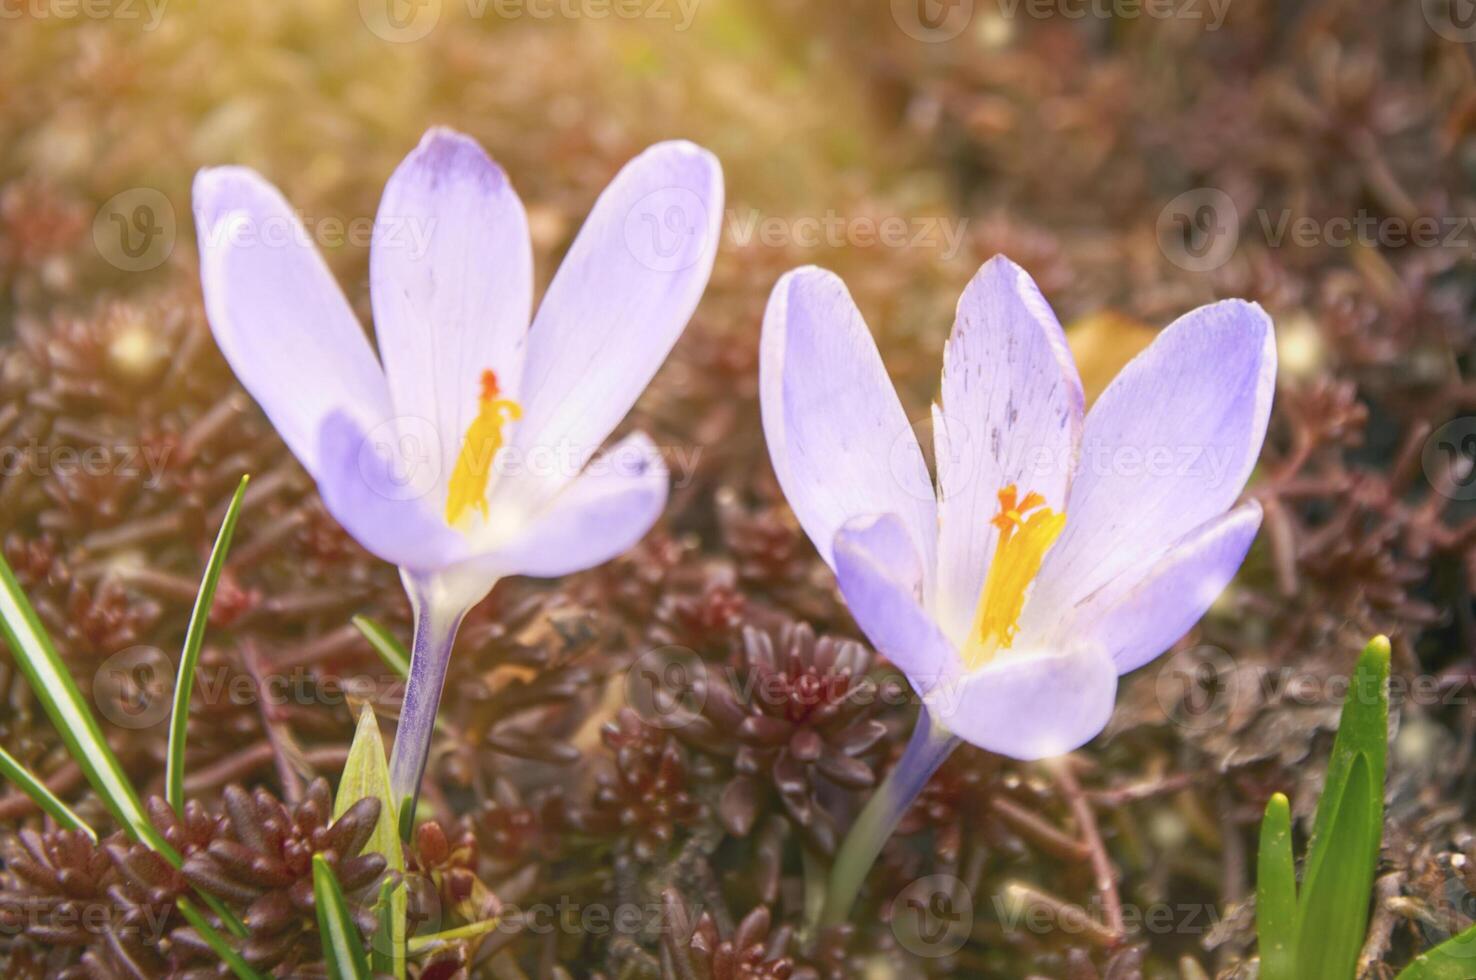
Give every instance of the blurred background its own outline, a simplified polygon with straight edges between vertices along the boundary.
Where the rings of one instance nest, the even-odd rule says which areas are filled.
[[[1470,380],[1476,277],[1476,14],[1469,0],[339,0],[238,4],[161,0],[0,0],[0,533],[5,551],[139,786],[160,791],[171,667],[215,528],[241,472],[254,479],[213,619],[189,742],[191,817],[172,831],[187,854],[223,834],[247,841],[229,785],[268,793],[261,811],[311,842],[315,777],[337,778],[361,703],[373,705],[390,734],[400,693],[349,618],[367,613],[406,640],[409,617],[396,576],[350,542],[216,352],[201,312],[189,183],[201,165],[254,166],[292,201],[366,324],[368,238],[383,181],[431,124],[471,133],[507,171],[529,210],[540,288],[617,167],[656,140],[691,138],[722,158],[729,209],[711,286],[684,338],[631,419],[685,460],[664,522],[631,556],[559,583],[503,582],[460,638],[411,871],[428,932],[502,915],[505,927],[417,959],[418,976],[743,978],[968,976],[1092,978],[1250,976],[1254,830],[1270,793],[1288,791],[1299,819],[1311,814],[1339,704],[1328,689],[1372,633],[1393,637],[1397,726],[1378,900],[1362,967],[1381,978],[1476,915],[1472,796],[1476,682],[1476,388]],[[902,696],[842,710],[854,684],[896,691],[897,675],[868,651],[774,485],[758,424],[755,362],[762,309],[779,274],[813,262],[845,277],[921,430],[958,293],[983,260],[1002,251],[1029,269],[1067,327],[1091,398],[1166,322],[1202,303],[1232,295],[1260,301],[1276,320],[1281,372],[1270,438],[1251,487],[1267,518],[1247,566],[1208,618],[1164,659],[1126,680],[1110,731],[1074,757],[1078,794],[1042,769],[962,749],[935,778],[878,865],[852,927],[801,937],[806,881],[904,743],[916,710]],[[16,792],[0,796],[0,949],[8,976],[179,976],[210,962],[165,901],[179,876],[141,883],[136,856],[68,843]],[[670,646],[723,673],[743,713],[768,715],[761,740],[720,726],[671,732],[630,705],[628,670],[645,652]],[[0,659],[0,742],[101,827],[107,819],[4,653]],[[253,920],[253,961],[286,977],[319,972],[311,913]],[[1106,928],[1081,814],[1098,823],[1130,929]],[[260,898],[292,887],[220,865],[215,886]],[[955,913],[937,931],[901,920],[943,894]],[[783,703],[742,701],[757,676],[783,679]],[[854,655],[866,668],[835,691],[828,665]],[[608,918],[627,906],[647,914],[626,928]]]

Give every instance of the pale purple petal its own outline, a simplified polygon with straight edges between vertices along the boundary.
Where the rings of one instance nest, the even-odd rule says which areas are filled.
[[[960,645],[970,626],[1000,534],[991,522],[999,510],[998,491],[1013,484],[1021,496],[1038,492],[1052,510],[1064,510],[1077,447],[1081,438],[1084,399],[1080,379],[1059,322],[1026,271],[1000,255],[983,264],[960,298],[954,329],[944,351],[941,404],[935,408],[935,442],[939,481],[939,564],[938,613],[946,631]]]
[[[537,577],[558,577],[596,566],[618,556],[637,543],[661,515],[668,493],[668,470],[658,449],[646,434],[635,433],[617,442],[589,464],[588,468],[548,502],[542,510],[530,516],[526,527],[477,561],[500,575],[520,574]]]
[[[1168,326],[1150,347],[1131,362],[1101,396],[1086,419],[1079,467],[1071,490],[1065,531],[1043,566],[1022,622],[1022,631],[1045,631],[1061,614],[1131,568],[1153,562],[1175,540],[1231,508],[1255,464],[1266,432],[1275,379],[1276,356],[1271,322],[1259,305],[1227,300],[1198,309]]]
[[[1127,572],[1122,578],[1131,581],[1109,583],[1070,616],[1062,616],[1069,624],[1062,636],[1092,637],[1113,656],[1120,674],[1131,671],[1151,661],[1187,633],[1203,615],[1237,573],[1257,533],[1262,517],[1260,505],[1252,501],[1197,529],[1170,547],[1152,566]]]
[[[322,424],[316,456],[319,460],[318,487],[326,507],[351,536],[377,557],[413,572],[433,572],[468,557],[467,540],[449,528],[429,506],[415,484],[407,478],[395,449],[387,440],[369,436],[346,412],[331,412]]]
[[[834,554],[837,582],[853,617],[874,646],[898,667],[921,693],[958,673],[958,659],[953,648],[921,604],[924,575],[922,561],[906,527],[895,514],[852,519],[835,535]]]
[[[329,412],[344,411],[368,431],[389,417],[389,399],[384,375],[362,330],[341,291],[289,204],[274,187],[248,168],[226,167],[201,170],[194,180],[193,203],[201,256],[202,283],[207,314],[216,342],[243,385],[253,396],[307,471],[318,477],[318,431]]]
[[[548,453],[569,463],[557,472],[507,482],[511,494],[527,497],[551,493],[578,473],[634,404],[672,348],[692,314],[706,286],[718,246],[723,206],[721,166],[711,153],[685,141],[655,145],[627,164],[601,195],[561,265],[536,314],[529,338],[523,385],[524,418],[513,433],[513,445],[527,454]]]
[[[829,271],[807,266],[784,275],[773,290],[766,313],[761,344],[760,391],[764,430],[776,476],[792,509],[824,560],[834,566],[832,548],[837,532],[852,516],[895,513],[906,527],[925,569],[924,596],[930,596],[937,534],[936,501],[924,458],[869,330],[843,282]]]
[[[370,257],[370,283],[377,339],[402,437],[426,441],[433,468],[432,494],[441,502],[468,426],[479,411],[483,371],[492,370],[505,397],[518,398],[532,299],[532,255],[524,208],[504,173],[471,138],[442,128],[431,129],[388,180],[377,215]]]
[[[1086,644],[1061,652],[1007,655],[951,684],[942,684],[927,694],[926,703],[939,723],[963,739],[989,751],[1024,760],[1048,758],[1074,750],[1096,736],[1109,722],[1115,699],[1118,672],[1111,658],[1097,646]]]

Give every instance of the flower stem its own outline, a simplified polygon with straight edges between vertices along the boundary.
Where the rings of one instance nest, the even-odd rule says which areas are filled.
[[[407,575],[405,579],[414,617],[414,635],[408,677],[390,763],[390,782],[394,798],[400,801],[399,825],[403,836],[413,825],[413,817],[423,773],[427,763],[433,730],[453,643],[465,610],[439,600],[426,584]]]
[[[847,920],[864,880],[884,845],[917,795],[958,744],[959,739],[935,723],[925,705],[920,712],[910,741],[902,756],[862,810],[839,849],[830,873],[826,902],[818,924],[822,927],[839,925]]]

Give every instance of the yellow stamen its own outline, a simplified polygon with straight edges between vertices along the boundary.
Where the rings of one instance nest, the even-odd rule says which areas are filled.
[[[963,655],[967,667],[972,670],[984,665],[1002,648],[1008,649],[1012,645],[1029,586],[1037,574],[1047,552],[1064,530],[1066,515],[1046,508],[1044,498],[1033,491],[1020,500],[1015,484],[999,491],[1000,510],[991,522],[1001,533],[976,611],[973,625]]]
[[[488,370],[483,372],[478,414],[469,425],[449,482],[445,513],[446,523],[454,527],[462,520],[468,509],[475,508],[485,520],[488,514],[486,494],[493,461],[503,442],[503,431],[506,424],[521,418],[522,410],[516,401],[498,397],[499,389],[496,373]]]

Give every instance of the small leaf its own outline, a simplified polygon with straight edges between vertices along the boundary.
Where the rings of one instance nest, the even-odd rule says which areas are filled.
[[[320,932],[325,963],[331,980],[366,980],[370,974],[360,936],[342,891],[332,869],[320,853],[313,856],[313,876],[315,911]]]
[[[415,937],[410,940],[410,951],[417,956],[436,951],[445,945],[479,937],[494,930],[503,923],[499,916],[433,934]]]
[[[1476,926],[1472,927],[1418,957],[1399,973],[1396,980],[1467,980],[1476,974]]]
[[[405,649],[385,627],[366,616],[356,615],[350,621],[365,637],[382,660],[402,678],[408,678],[410,657]]]
[[[1298,980],[1345,980],[1353,975],[1366,929],[1372,887],[1383,829],[1383,793],[1388,737],[1388,685],[1390,650],[1388,639],[1378,635],[1364,648],[1350,684],[1316,814],[1298,906],[1297,945]]]
[[[179,910],[201,938],[230,968],[238,980],[265,980],[263,976],[250,967],[237,951],[231,947],[221,935],[199,912],[187,898],[179,898],[176,903]]]
[[[401,876],[406,868],[398,830],[397,810],[391,791],[388,765],[377,721],[371,708],[366,705],[361,712],[356,732],[340,781],[334,805],[335,820],[363,798],[377,798],[381,804],[378,821],[362,853],[376,853],[385,856],[387,869],[395,877]],[[377,970],[393,973],[397,978],[405,977],[405,955],[407,892],[402,882],[390,888],[386,907],[381,909],[381,920],[390,926],[388,933],[377,932],[370,946]]]
[[[1295,980],[1294,970],[1296,955],[1297,904],[1295,873],[1291,836],[1291,816],[1287,797],[1277,792],[1268,803],[1262,825],[1258,853],[1256,914],[1261,980]]]
[[[42,810],[50,815],[60,826],[84,832],[96,844],[98,840],[96,832],[62,801],[51,792],[48,787],[5,750],[0,747],[0,773],[32,799]]]
[[[212,604],[242,505],[249,478],[243,475],[225,514],[212,549],[193,609],[179,663],[171,716],[166,764],[166,801],[178,813],[184,813],[184,758],[187,734],[188,710],[196,671]]]

